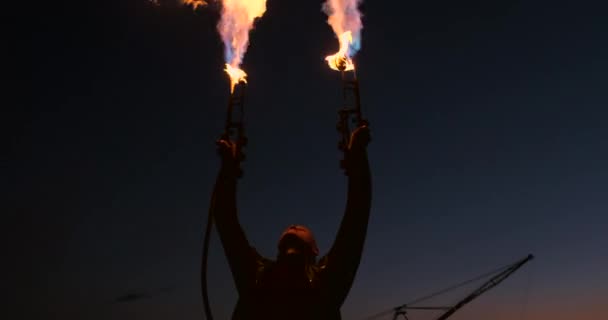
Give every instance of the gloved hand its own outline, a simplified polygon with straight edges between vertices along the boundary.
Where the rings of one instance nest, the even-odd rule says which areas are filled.
[[[370,130],[367,124],[363,124],[354,130],[349,141],[348,149],[340,163],[340,167],[345,170],[345,174],[350,177],[353,172],[361,171],[366,166],[367,160],[367,156],[366,149],[371,140]]]
[[[243,155],[238,154],[237,144],[227,139],[219,139],[216,143],[217,147],[217,151],[220,156],[222,163],[222,170],[238,174],[240,171],[240,166],[239,166],[242,156]]]
[[[352,152],[362,152],[366,151],[366,149],[371,140],[370,130],[368,125],[361,125],[352,132],[350,140],[348,150]]]

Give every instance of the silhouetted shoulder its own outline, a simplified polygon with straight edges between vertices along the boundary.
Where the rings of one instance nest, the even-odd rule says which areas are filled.
[[[250,247],[250,253],[253,261],[255,261],[255,283],[257,284],[265,271],[269,269],[273,264],[274,266],[275,261],[267,258],[261,255],[254,247]]]

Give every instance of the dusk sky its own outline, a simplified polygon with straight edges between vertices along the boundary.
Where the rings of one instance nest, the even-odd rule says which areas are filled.
[[[344,320],[358,320],[534,254],[535,258],[510,277],[453,315],[453,320],[608,320],[608,18],[598,1],[363,1],[362,47],[356,58],[364,114],[371,123],[372,141],[368,149],[373,178],[373,204],[365,249],[357,277],[342,311]],[[16,285],[14,306],[31,319],[94,320],[161,319],[203,320],[199,278],[203,232],[212,188],[219,164],[215,143],[223,129],[230,84],[223,70],[223,46],[216,29],[219,13],[217,2],[197,11],[163,0],[158,7],[145,0],[47,2],[21,18],[31,26],[31,105],[8,116],[12,129],[7,151],[3,211],[8,212],[9,282]],[[246,104],[247,155],[238,195],[239,217],[251,243],[265,256],[275,258],[277,239],[286,226],[296,222],[311,227],[323,255],[331,245],[344,210],[347,182],[339,166],[337,110],[341,105],[340,74],[328,68],[323,58],[337,50],[337,42],[321,8],[322,1],[268,0],[265,16],[256,23],[242,68],[250,75]],[[214,230],[209,260],[209,289],[215,319],[229,319],[237,297],[219,239]],[[430,305],[452,304],[480,285],[481,281],[449,295],[429,301]],[[409,320],[431,320],[436,313],[412,312]]]

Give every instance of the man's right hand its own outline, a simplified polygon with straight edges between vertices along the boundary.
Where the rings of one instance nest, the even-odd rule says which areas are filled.
[[[221,139],[216,142],[218,154],[220,155],[222,162],[222,169],[226,169],[230,171],[238,171],[239,165],[239,157],[237,148],[236,143],[225,139]]]

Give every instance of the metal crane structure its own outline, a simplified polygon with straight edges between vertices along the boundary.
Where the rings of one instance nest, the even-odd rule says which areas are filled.
[[[530,254],[514,263],[490,272],[484,274],[434,293],[414,300],[406,304],[401,305],[367,318],[367,320],[377,319],[392,313],[393,315],[393,320],[397,320],[401,315],[404,319],[409,320],[407,313],[408,310],[425,310],[434,311],[441,310],[445,311],[435,320],[444,320],[448,318],[465,305],[469,303],[481,295],[499,284],[525,264],[535,257]],[[450,306],[418,306],[419,303],[479,280],[489,277],[493,276],[472,292],[455,304]]]

